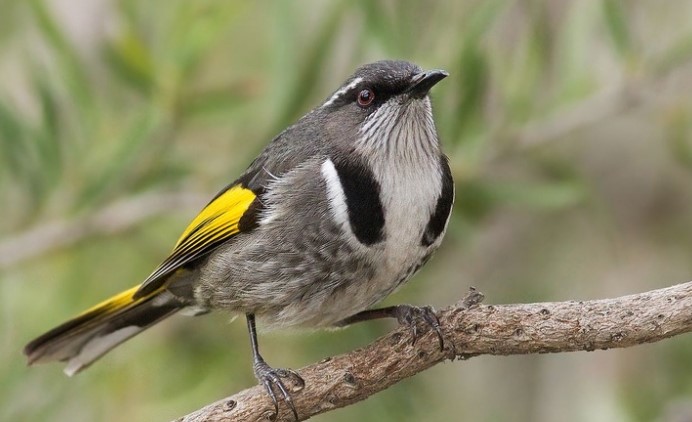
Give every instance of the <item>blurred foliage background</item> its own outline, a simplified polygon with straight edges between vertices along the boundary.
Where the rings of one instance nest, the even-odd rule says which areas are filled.
[[[164,258],[182,229],[212,194],[233,179],[277,132],[326,98],[357,65],[383,58],[402,58],[450,72],[451,76],[433,90],[436,120],[457,181],[457,202],[447,238],[437,255],[415,280],[386,303],[451,304],[473,285],[486,294],[488,303],[547,301],[609,297],[672,285],[692,277],[692,1],[599,0],[330,1],[96,0],[0,0],[0,296],[0,419],[10,421],[166,421],[253,384],[246,325],[220,314],[193,319],[176,316],[124,345],[79,376],[67,379],[60,364],[27,368],[20,350],[28,340],[85,308],[143,279]],[[692,336],[682,336],[662,343],[606,352],[514,357],[485,357],[441,365],[354,406],[315,418],[324,421],[376,420],[589,421],[692,421]],[[389,322],[374,322],[335,332],[262,335],[260,340],[266,359],[275,366],[298,367],[367,343],[393,327]]]

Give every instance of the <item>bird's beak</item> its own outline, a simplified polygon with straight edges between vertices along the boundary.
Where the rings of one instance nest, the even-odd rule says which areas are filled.
[[[424,71],[413,76],[410,83],[410,87],[406,90],[412,98],[422,98],[426,96],[431,88],[440,81],[449,75],[445,70],[435,69],[434,70]]]

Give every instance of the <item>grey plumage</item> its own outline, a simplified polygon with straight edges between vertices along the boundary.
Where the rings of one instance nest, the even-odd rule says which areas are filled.
[[[70,373],[80,371],[118,344],[182,308],[194,309],[195,313],[216,309],[246,315],[252,342],[255,374],[274,398],[273,387],[278,388],[296,413],[279,377],[286,375],[269,367],[259,355],[255,331],[255,316],[264,328],[335,326],[386,315],[409,321],[411,307],[372,313],[366,311],[406,282],[430,257],[442,240],[453,202],[453,182],[447,160],[441,152],[427,91],[447,74],[442,71],[425,72],[411,63],[400,61],[382,61],[363,66],[319,106],[277,136],[238,179],[221,192],[207,207],[214,207],[216,199],[240,187],[253,201],[237,220],[223,221],[215,233],[207,233],[206,220],[186,230],[186,236],[200,236],[186,246],[184,235],[173,253],[142,285],[121,294],[32,341],[25,349],[30,361],[68,360]],[[425,309],[419,313],[434,326],[435,318]],[[218,236],[219,230],[238,226],[226,235]],[[222,210],[209,217],[224,219]]]
[[[241,178],[251,175],[265,193],[262,198],[265,208],[259,219],[259,227],[247,235],[242,235],[211,253],[201,266],[199,282],[195,287],[195,300],[204,306],[255,314],[266,329],[290,326],[329,326],[377,303],[406,281],[418,266],[439,244],[440,236],[429,245],[422,245],[421,239],[442,192],[443,163],[428,97],[401,99],[394,96],[370,115],[349,106],[350,101],[332,103],[315,109],[276,138]],[[371,170],[378,185],[385,218],[384,240],[366,246],[356,238],[348,224],[339,225],[330,209],[330,200],[322,167],[327,162],[346,161]],[[420,68],[400,62],[382,62],[360,69],[345,85],[358,77],[365,87],[373,81],[405,84]],[[324,125],[316,125],[314,121],[325,121]],[[360,84],[351,89],[358,93]]]

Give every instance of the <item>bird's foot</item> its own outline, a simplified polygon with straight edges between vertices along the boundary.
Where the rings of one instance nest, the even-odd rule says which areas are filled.
[[[405,325],[409,327],[413,339],[412,343],[414,346],[419,336],[419,331],[418,324],[423,323],[429,326],[437,335],[440,346],[440,351],[444,351],[445,341],[441,329],[439,320],[434,309],[430,306],[419,307],[410,305],[402,304],[394,307],[393,316],[396,317],[400,325]]]
[[[285,402],[291,410],[296,421],[300,420],[299,419],[293,400],[283,380],[286,378],[292,378],[298,390],[304,388],[305,382],[301,376],[296,372],[290,369],[274,368],[270,367],[265,361],[259,360],[254,363],[253,367],[255,375],[258,380],[265,388],[268,394],[272,400],[275,408],[275,415],[278,416],[279,412],[279,407],[277,397],[273,387],[275,387],[279,390]]]

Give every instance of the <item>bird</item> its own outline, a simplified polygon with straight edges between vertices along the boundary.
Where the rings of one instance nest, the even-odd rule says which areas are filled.
[[[57,361],[66,361],[65,373],[70,376],[81,371],[121,343],[181,310],[196,315],[218,310],[245,317],[250,339],[255,378],[264,386],[278,414],[277,390],[298,420],[296,408],[284,381],[287,377],[305,385],[297,371],[270,367],[261,355],[257,338],[257,322],[265,329],[341,327],[376,318],[390,317],[410,327],[416,340],[418,323],[426,323],[436,331],[442,349],[444,341],[434,309],[403,304],[376,309],[375,305],[403,285],[427,262],[444,237],[454,203],[454,183],[447,156],[443,154],[433,116],[429,90],[449,74],[439,69],[425,71],[408,60],[382,60],[361,66],[327,99],[274,138],[239,177],[216,194],[183,231],[169,256],[140,284],[106,300],[29,342],[24,349],[29,364]]]

